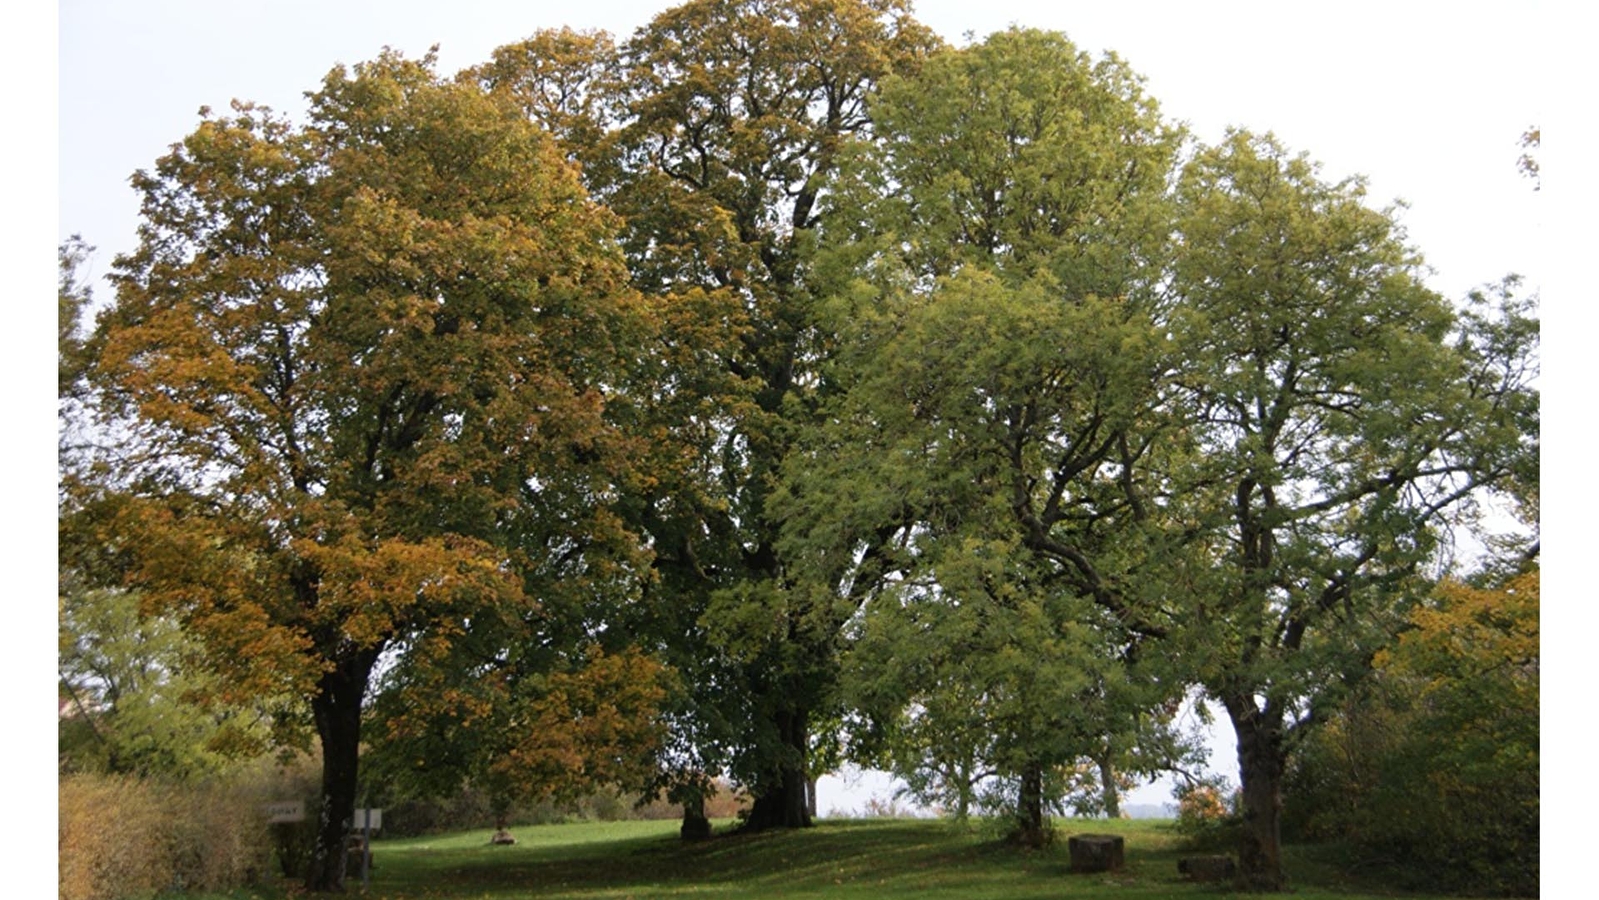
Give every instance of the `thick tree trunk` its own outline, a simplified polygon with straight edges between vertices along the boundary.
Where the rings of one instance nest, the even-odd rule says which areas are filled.
[[[1225,700],[1237,741],[1244,819],[1239,849],[1240,875],[1248,888],[1259,891],[1287,891],[1287,882],[1281,866],[1281,795],[1285,764],[1284,735],[1280,715],[1260,712],[1253,698],[1238,697]]]
[[[1119,791],[1116,783],[1114,769],[1108,755],[1098,760],[1098,765],[1102,789],[1102,799],[1106,817],[1112,819],[1118,819],[1122,816],[1119,802]]]
[[[1043,847],[1049,839],[1043,812],[1043,765],[1032,761],[1023,768],[1017,806],[1017,826],[1011,838],[1020,845],[1030,847]]]
[[[344,890],[346,842],[357,799],[361,705],[377,650],[354,654],[322,677],[311,706],[321,744],[323,761],[322,791],[316,837],[306,878],[306,889],[317,892],[336,892]]]
[[[794,828],[809,827],[811,823],[807,800],[807,779],[805,763],[808,741],[807,712],[803,709],[783,709],[776,714],[776,721],[784,755],[775,778],[761,786],[762,790],[755,798],[745,827],[752,832],[773,828]]]

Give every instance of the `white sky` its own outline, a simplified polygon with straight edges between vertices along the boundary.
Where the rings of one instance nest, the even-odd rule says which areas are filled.
[[[1433,286],[1451,297],[1512,271],[1537,279],[1537,197],[1516,170],[1519,135],[1540,116],[1540,69],[1534,65],[1536,6],[1355,2],[1332,4],[1265,2],[1118,3],[925,0],[916,7],[920,19],[954,42],[1015,24],[1063,30],[1085,50],[1114,50],[1149,78],[1148,87],[1170,116],[1190,122],[1202,139],[1215,140],[1230,123],[1274,132],[1290,146],[1325,162],[1327,175],[1367,174],[1377,206],[1402,198],[1412,204],[1402,221],[1437,272]],[[439,43],[441,69],[449,73],[485,59],[493,48],[547,26],[600,27],[625,36],[669,4],[661,0],[590,0],[584,3],[382,0],[64,0],[60,5],[60,151],[59,238],[76,232],[101,249],[94,270],[101,274],[133,241],[137,200],[126,180],[194,128],[201,104],[223,110],[233,98],[248,99],[294,114],[331,65],[366,60],[388,45],[414,56]]]
[[[1230,123],[1275,132],[1287,145],[1324,162],[1327,176],[1368,175],[1374,206],[1402,198],[1410,204],[1401,221],[1434,270],[1433,287],[1450,297],[1514,271],[1542,285],[1545,240],[1586,261],[1591,252],[1568,231],[1544,233],[1540,206],[1557,182],[1555,139],[1545,159],[1546,191],[1536,194],[1516,170],[1519,135],[1564,99],[1587,115],[1584,59],[1549,67],[1547,44],[1573,49],[1588,25],[1559,3],[1340,2],[1025,2],[1021,0],[922,0],[916,15],[954,43],[1015,24],[1063,30],[1085,50],[1114,50],[1141,73],[1169,116],[1189,122],[1200,137],[1214,141]],[[416,57],[438,42],[442,71],[451,72],[486,58],[491,49],[546,26],[600,27],[624,37],[670,4],[664,0],[587,0],[582,3],[493,0],[60,0],[59,13],[58,239],[77,232],[100,249],[90,270],[103,275],[114,255],[133,246],[137,204],[127,179],[194,128],[201,104],[221,109],[233,98],[251,99],[294,114],[303,110],[302,97],[333,64],[368,60],[386,44]],[[22,47],[24,63],[7,62],[8,92],[31,95],[50,78],[43,65],[27,66],[27,53],[48,51],[51,23],[30,21],[13,38],[13,48],[37,34],[38,48]],[[1582,169],[1587,144],[1565,156]],[[39,158],[30,171],[49,172],[49,158]],[[38,249],[41,235],[29,232],[25,243]],[[1551,496],[1546,515],[1561,503]]]

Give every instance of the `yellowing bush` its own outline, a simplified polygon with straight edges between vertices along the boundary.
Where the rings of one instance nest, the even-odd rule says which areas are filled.
[[[268,834],[262,818],[260,792],[240,783],[216,782],[175,785],[122,776],[72,775],[59,780],[59,895],[62,900],[131,900],[173,889],[221,890],[247,883],[265,874],[269,855]]]

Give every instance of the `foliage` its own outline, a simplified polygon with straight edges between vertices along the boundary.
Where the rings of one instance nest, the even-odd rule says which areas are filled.
[[[983,778],[1004,775],[1033,799],[1016,799],[1038,821],[1046,770],[1102,755],[1137,732],[1137,720],[1179,686],[1134,663],[1138,641],[1155,633],[1133,577],[1145,550],[1142,464],[1162,425],[1153,404],[1166,363],[1153,294],[1164,240],[1159,213],[1177,139],[1127,68],[1112,56],[1095,63],[1059,34],[1013,29],[964,49],[932,55],[917,71],[887,80],[871,105],[875,139],[851,144],[827,202],[818,274],[841,348],[827,374],[838,389],[823,424],[805,435],[776,498],[787,520],[783,549],[816,591],[878,592],[851,624],[859,632],[845,688],[886,740],[886,758],[915,791],[964,813]]]
[[[206,644],[225,699],[287,693],[309,699],[328,771],[314,885],[326,889],[339,882],[341,829],[353,806],[361,701],[375,662],[387,651],[412,668],[458,664],[471,642],[480,677],[492,678],[495,654],[531,636],[560,637],[588,597],[625,595],[640,547],[609,507],[632,478],[627,442],[606,419],[609,386],[649,327],[614,249],[615,219],[587,200],[575,172],[544,133],[478,89],[438,79],[431,64],[387,54],[352,71],[336,68],[310,98],[310,125],[299,127],[248,103],[206,118],[193,133],[134,182],[143,195],[141,245],[116,263],[117,300],[100,318],[92,378],[104,396],[102,411],[128,440],[66,527],[76,545],[106,555],[152,610],[169,611]],[[436,691],[417,702],[448,702]]]
[[[1120,809],[1120,796],[1138,786],[1139,782],[1131,773],[1113,766],[1102,768],[1096,760],[1084,758],[1061,767],[1060,774],[1063,785],[1062,808],[1075,817],[1086,818],[1096,817],[1121,818],[1126,813]],[[1115,807],[1108,805],[1107,800],[1114,802]],[[1109,785],[1105,782],[1108,773]]]
[[[256,784],[234,780],[173,783],[122,775],[76,774],[63,776],[58,783],[59,889],[62,900],[119,900],[154,896],[171,890],[218,891],[266,879],[270,846],[259,805],[266,799]]]
[[[1049,768],[1074,756],[1098,731],[1085,702],[1095,685],[1083,662],[1094,658],[1092,631],[1071,626],[1074,616],[1067,598],[1030,593],[1026,579],[1008,575],[1003,549],[966,547],[955,562],[971,565],[990,550],[989,567],[963,582],[952,567],[940,571],[938,592],[896,587],[877,597],[867,611],[846,669],[851,701],[883,736],[884,760],[921,801],[948,805],[962,819],[977,799],[979,786],[997,776],[1014,776],[1031,767]]]
[[[1219,776],[1188,781],[1174,789],[1174,796],[1177,801],[1176,829],[1193,848],[1205,850],[1227,850],[1237,845],[1242,824],[1241,795],[1225,778]]]
[[[261,753],[267,735],[257,713],[250,708],[199,705],[199,698],[218,694],[215,678],[193,664],[198,647],[173,618],[141,618],[138,596],[116,590],[85,590],[68,584],[59,601],[58,690],[63,706],[59,726],[62,771],[163,776],[179,780],[219,773],[235,758]]]
[[[874,795],[866,800],[862,807],[861,817],[869,819],[876,818],[898,819],[913,817],[913,811],[901,805],[897,797],[885,797]]]
[[[1168,570],[1168,589],[1184,613],[1169,652],[1182,653],[1210,694],[1226,708],[1239,742],[1245,825],[1240,861],[1247,876],[1261,887],[1280,888],[1278,817],[1282,773],[1293,748],[1361,677],[1400,622],[1406,602],[1422,592],[1421,566],[1435,559],[1440,532],[1466,520],[1486,490],[1537,484],[1538,395],[1535,389],[1537,320],[1524,302],[1458,313],[1423,286],[1418,261],[1391,215],[1365,207],[1359,180],[1326,184],[1306,157],[1291,155],[1272,138],[1236,133],[1188,164],[1179,187],[1181,249],[1174,268],[1174,332],[1187,360],[1172,402],[1190,411],[1198,452],[1173,474],[1175,522],[1193,556]]]
[[[546,662],[527,670],[502,672],[499,677],[474,681],[447,678],[451,670],[429,670],[433,680],[418,684],[389,679],[374,712],[382,724],[379,741],[366,755],[369,782],[381,791],[422,798],[444,798],[460,791],[465,783],[476,784],[486,795],[496,818],[509,819],[512,808],[547,800],[562,804],[592,793],[597,785],[618,785],[637,790],[649,779],[662,734],[656,712],[662,707],[669,685],[668,674],[651,658],[632,650],[612,655],[592,646],[561,664]],[[419,704],[410,698],[437,696],[437,705]]]
[[[1181,133],[1162,121],[1157,103],[1142,91],[1141,78],[1112,53],[1094,61],[1061,34],[1013,27],[965,48],[937,53],[916,70],[887,79],[870,105],[874,140],[848,143],[823,219],[827,258],[848,265],[849,276],[924,287],[967,266],[1000,271],[1010,284],[1047,273],[1067,300],[1119,297],[1148,287],[1161,262],[1165,187]]]
[[[868,129],[865,99],[881,76],[916,66],[937,40],[910,16],[903,0],[695,0],[663,12],[619,47],[604,35],[549,31],[501,49],[472,75],[566,139],[568,155],[581,160],[588,187],[623,217],[622,243],[634,286],[667,299],[664,308],[697,307],[702,325],[726,341],[672,377],[695,405],[672,401],[642,416],[685,465],[637,498],[634,515],[655,549],[655,583],[635,629],[659,637],[686,688],[671,712],[673,735],[663,755],[663,784],[687,799],[711,776],[727,770],[756,790],[755,826],[805,824],[804,794],[812,715],[825,716],[834,658],[832,610],[812,616],[800,597],[789,594],[768,495],[793,432],[804,419],[817,372],[816,322],[806,280],[819,196],[844,136]],[[688,349],[698,333],[684,326],[673,339]]]
[[[79,391],[87,362],[82,330],[86,313],[92,303],[92,292],[81,271],[95,250],[78,235],[74,235],[58,247],[59,286],[58,295],[58,397],[63,399],[73,396]]]
[[[1541,146],[1541,127],[1535,125],[1529,128],[1522,136],[1520,142],[1525,151],[1518,161],[1518,169],[1526,176],[1532,179],[1534,183],[1534,190],[1541,190],[1541,171],[1538,156]]]
[[[1169,724],[1193,684],[1226,708],[1240,747],[1240,858],[1252,887],[1283,888],[1279,809],[1287,776],[1300,794],[1372,798],[1298,823],[1462,869],[1452,852],[1489,833],[1523,857],[1536,842],[1536,581],[1503,582],[1538,555],[1522,535],[1479,537],[1501,563],[1473,583],[1432,590],[1457,529],[1480,529],[1491,492],[1535,520],[1539,498],[1536,304],[1512,277],[1453,306],[1431,292],[1394,211],[1370,209],[1360,179],[1332,183],[1268,134],[1189,148],[1120,58],[1091,59],[1062,35],[1015,27],[954,50],[913,19],[906,0],[688,0],[619,43],[603,32],[541,31],[451,80],[394,53],[327,75],[303,125],[245,102],[203,121],[134,183],[143,200],[139,247],[114,263],[115,300],[85,339],[87,244],[60,246],[62,686],[80,713],[62,724],[70,768],[191,774],[215,770],[221,745],[261,746],[245,710],[269,710],[278,742],[320,738],[323,779],[310,888],[341,888],[343,830],[360,791],[401,801],[469,796],[502,820],[533,806],[663,795],[701,825],[718,778],[751,786],[750,830],[809,824],[805,786],[846,757],[895,769],[923,801],[998,812],[1042,843],[1047,809],[1115,813],[1122,779],[1175,766],[1193,750]],[[1495,779],[1517,798],[1503,832],[1449,830],[1484,817]],[[1196,834],[1222,831],[1199,784],[1183,800]],[[107,446],[88,452],[74,431],[86,409]],[[1537,178],[1535,127],[1522,168]]]
[[[1536,894],[1539,882],[1539,573],[1535,569],[1511,578],[1495,589],[1448,582],[1439,587],[1433,602],[1415,608],[1397,645],[1379,655],[1374,683],[1331,716],[1327,727],[1310,742],[1290,779],[1288,822],[1306,837],[1355,844],[1368,864],[1390,870],[1405,883],[1439,885],[1456,890],[1517,895]]]

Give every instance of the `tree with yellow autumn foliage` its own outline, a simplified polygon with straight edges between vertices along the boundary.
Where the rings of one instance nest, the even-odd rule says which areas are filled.
[[[609,416],[649,322],[613,240],[619,222],[587,197],[575,170],[544,131],[479,88],[437,77],[431,56],[418,61],[387,53],[368,63],[334,69],[311,99],[305,126],[244,102],[221,114],[203,110],[200,126],[133,182],[142,197],[139,246],[114,264],[116,297],[91,339],[90,379],[115,450],[99,464],[64,519],[63,541],[96,557],[95,571],[142,592],[147,608],[175,615],[206,647],[233,698],[291,693],[308,699],[325,766],[309,888],[339,890],[344,876],[343,839],[355,802],[363,710],[379,659],[414,670],[461,663],[468,643],[486,652],[464,678],[502,679],[514,643],[583,630],[560,620],[597,592],[625,594],[635,588],[641,545],[611,510],[618,494],[634,487],[633,448]],[[570,724],[571,684],[586,661],[574,654],[558,688],[527,702]],[[660,670],[641,656],[613,674],[652,682]],[[647,688],[622,716],[645,716],[653,691]]]

